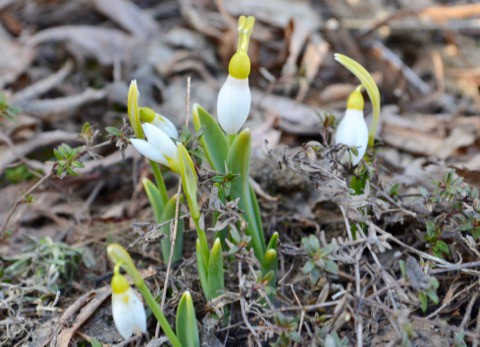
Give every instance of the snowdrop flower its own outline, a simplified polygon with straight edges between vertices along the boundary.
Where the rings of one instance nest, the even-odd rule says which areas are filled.
[[[128,339],[134,333],[146,333],[146,313],[142,303],[133,290],[124,276],[120,274],[118,268],[116,268],[111,282],[112,292],[112,312],[115,325],[117,330],[124,339]]]
[[[217,103],[217,110],[219,122],[224,131],[228,134],[236,134],[244,124],[249,114],[251,103],[251,98],[248,77],[250,73],[250,60],[248,54],[248,47],[255,20],[253,16],[246,17],[240,16],[238,22],[238,30],[239,34],[237,50],[229,62],[229,74],[226,81],[219,92]]]
[[[154,125],[161,130],[171,138],[178,139],[178,131],[175,125],[167,118],[155,112],[151,109],[147,107],[141,107],[139,110],[141,122],[150,123]]]
[[[342,144],[357,148],[357,155],[354,154],[349,151],[346,155],[346,159],[354,165],[357,165],[363,156],[366,150],[368,141],[368,129],[365,121],[363,112],[364,106],[364,101],[361,93],[358,87],[349,97],[347,103],[347,108],[345,114],[338,127],[336,133],[336,144]]]
[[[130,140],[131,144],[135,147],[136,150],[149,159],[167,166],[172,170],[179,173],[178,165],[177,150],[177,144],[163,131],[158,127],[150,123],[143,123],[142,128],[147,140],[132,138]]]

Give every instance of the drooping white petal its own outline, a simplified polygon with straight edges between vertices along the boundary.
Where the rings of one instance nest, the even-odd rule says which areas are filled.
[[[145,140],[137,139],[131,138],[133,139],[130,139],[131,144],[135,147],[136,150],[149,159],[156,162],[160,163],[164,165],[168,165],[168,162],[160,150]]]
[[[347,109],[344,116],[339,125],[336,132],[336,144],[342,144],[358,148],[357,149],[357,155],[352,154],[351,163],[356,166],[363,156],[366,150],[368,142],[368,128],[364,119],[363,110]]]
[[[228,134],[236,134],[244,124],[249,114],[251,103],[251,97],[248,82],[248,78],[240,79],[235,78],[229,75],[226,80],[219,93],[217,103],[217,110],[219,122],[224,131]]]
[[[144,307],[142,303],[130,287],[126,292],[119,294],[112,293],[112,312],[115,325],[117,330],[124,339],[128,339],[134,332],[146,332],[146,315]]]
[[[178,139],[178,131],[175,125],[167,118],[157,113],[155,113],[155,117],[152,123],[154,125],[164,132],[171,138]]]
[[[164,132],[154,125],[149,123],[143,123],[142,127],[146,137],[149,143],[165,156],[163,157],[176,158],[177,154],[177,147],[173,140]]]

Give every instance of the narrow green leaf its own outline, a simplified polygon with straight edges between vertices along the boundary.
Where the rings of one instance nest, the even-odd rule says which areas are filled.
[[[197,239],[196,244],[196,256],[198,272],[202,289],[207,300],[209,300],[210,296],[209,288],[208,283],[208,275],[207,271],[208,257],[208,253],[207,255],[207,259],[205,259],[205,255],[202,251],[202,249],[201,244],[199,239]]]
[[[334,58],[341,64],[345,67],[353,74],[357,77],[365,88],[367,92],[371,101],[373,109],[373,119],[370,125],[369,134],[369,146],[372,147],[374,143],[374,138],[377,128],[379,122],[381,105],[380,107],[380,93],[378,87],[370,74],[364,67],[354,60],[344,55],[335,52]]]
[[[54,155],[58,161],[59,161],[63,159],[60,152],[55,148],[54,151]]]
[[[418,295],[420,303],[420,307],[423,313],[425,313],[427,311],[428,307],[428,301],[427,297],[424,292],[419,292]]]
[[[308,261],[303,267],[301,271],[305,274],[307,274],[314,270],[315,266],[315,263]]]
[[[234,174],[240,174],[240,179],[234,180],[231,186],[231,194],[232,200],[240,196],[239,206],[245,213],[244,217],[248,224],[246,232],[252,239],[252,245],[257,259],[263,259],[266,247],[261,222],[258,205],[255,195],[251,189],[249,181],[249,174],[251,147],[251,133],[248,128],[239,133],[233,142],[230,147],[227,161],[229,170]]]
[[[440,240],[441,241],[437,241],[436,245],[439,251],[447,255],[450,253],[449,247],[445,242]]]
[[[268,285],[272,289],[269,295],[272,300],[276,292],[276,287],[278,267],[278,255],[276,250],[269,248],[265,253],[265,255],[261,262],[261,274],[263,278],[263,281],[267,281]],[[275,245],[276,249],[276,243],[274,239]],[[270,241],[269,244],[270,246]]]
[[[171,236],[170,229],[171,231],[170,223],[168,223],[159,230],[166,236],[160,242],[163,260],[166,264],[170,255],[171,245]],[[182,259],[183,241],[183,237],[184,225],[183,220],[179,220],[177,224],[177,228],[176,241],[174,249],[174,253],[172,259],[173,263]],[[158,224],[170,221],[174,222],[176,205],[177,199],[177,195],[175,195],[170,199],[169,199],[162,213],[160,220],[156,220]]]
[[[439,303],[439,299],[438,295],[437,295],[435,290],[431,289],[428,289],[427,291],[427,295],[430,300],[435,304],[437,304]]]
[[[274,280],[275,275],[274,271],[268,271],[266,274],[262,275],[262,276],[261,280],[264,281],[270,282]]]
[[[71,152],[71,147],[66,144],[61,144],[58,148],[58,150],[62,158],[66,158],[68,157],[70,152]]]
[[[178,155],[179,167],[181,178],[183,190],[186,196],[190,212],[193,218],[197,221],[200,216],[200,211],[197,200],[197,187],[198,181],[197,176],[193,162],[187,150],[182,143],[177,144],[178,151]]]
[[[91,346],[94,347],[102,347],[103,345],[98,339],[94,338],[92,338],[90,342]]]
[[[267,246],[267,250],[272,249],[276,251],[278,246],[279,233],[277,232],[275,232],[270,239],[268,244]]]
[[[249,194],[249,199],[253,212],[253,222],[255,223],[255,227],[258,232],[259,232],[261,239],[262,246],[264,250],[266,249],[265,244],[265,240],[264,236],[261,216],[260,209],[256,195],[249,181],[248,183],[249,189],[248,188]]]
[[[278,267],[278,259],[276,250],[272,249],[268,249],[265,254],[261,263],[262,274],[264,274],[272,270],[276,271]]]
[[[72,163],[72,167],[73,166],[76,168],[84,168],[84,164],[81,162],[77,161],[73,161]]]
[[[142,181],[144,189],[146,193],[154,214],[157,222],[160,223],[161,221],[161,217],[167,201],[164,201],[158,189],[153,182],[146,178]]]
[[[407,277],[406,272],[406,264],[404,260],[399,260],[399,265],[402,275],[402,277],[406,278]]]
[[[213,299],[223,294],[224,290],[224,275],[223,260],[221,243],[219,238],[217,238],[214,243],[211,250],[208,263],[208,280],[209,292],[210,296],[209,300]]]
[[[123,135],[121,131],[118,129],[114,127],[106,127],[105,129],[108,133],[112,135],[120,138]]]
[[[191,295],[188,291],[183,293],[181,298],[177,309],[176,320],[176,334],[181,343],[182,347],[196,347],[200,346],[200,342],[196,319],[193,302]]]
[[[204,132],[200,138],[200,142],[204,150],[208,160],[213,169],[221,173],[225,173],[225,163],[228,153],[228,144],[227,139],[223,131],[213,117],[204,109],[200,105],[196,104],[193,107],[193,121],[195,129],[198,132],[204,126]]]

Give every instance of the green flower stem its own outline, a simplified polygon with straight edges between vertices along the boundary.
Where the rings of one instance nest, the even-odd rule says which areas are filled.
[[[175,334],[168,321],[164,315],[160,307],[153,296],[143,280],[142,278],[141,283],[136,284],[137,289],[139,290],[144,298],[146,303],[151,310],[154,315],[159,323],[162,329],[174,347],[183,347],[179,340]]]
[[[168,195],[166,187],[161,170],[158,163],[155,162],[151,160],[149,160],[150,164],[152,168],[155,179],[156,184],[164,204],[168,201]]]

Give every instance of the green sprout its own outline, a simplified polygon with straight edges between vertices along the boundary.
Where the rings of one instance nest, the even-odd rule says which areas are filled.
[[[56,175],[62,178],[68,175],[72,176],[76,176],[79,174],[74,170],[84,167],[84,164],[78,160],[79,156],[83,152],[85,147],[83,146],[72,148],[68,144],[62,143],[58,148],[54,149],[54,154],[57,160],[55,164]]]
[[[16,117],[20,112],[20,109],[17,108],[13,106],[8,102],[6,97],[4,93],[0,93],[0,117],[11,121],[15,121]]]
[[[302,269],[302,273],[310,275],[310,283],[315,286],[323,272],[327,272],[333,274],[338,274],[339,269],[334,260],[330,259],[330,255],[336,251],[337,246],[333,244],[330,244],[324,247],[321,247],[319,240],[316,236],[310,235],[307,239],[307,237],[302,238],[302,245],[309,259]]]
[[[274,316],[274,318],[279,337],[272,346],[280,346],[278,347],[289,346],[293,342],[301,344],[302,340],[301,336],[298,332],[298,325],[299,317],[289,317],[280,313]]]

